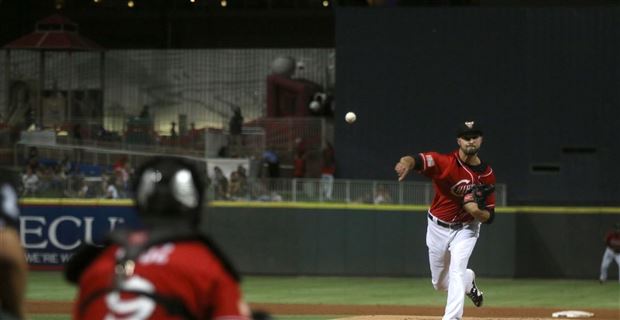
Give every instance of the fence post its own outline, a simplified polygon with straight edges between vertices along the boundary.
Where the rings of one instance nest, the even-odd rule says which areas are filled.
[[[432,185],[430,184],[425,184],[425,196],[424,198],[425,204],[430,204],[431,200],[431,191]]]
[[[292,200],[293,202],[297,202],[297,180],[298,179],[294,178],[292,180],[292,191],[291,189],[292,195]]]
[[[399,204],[403,204],[404,192],[404,183],[400,182],[402,183],[398,183],[399,187]]]
[[[346,199],[347,203],[351,202],[350,195],[350,180],[346,180]]]
[[[376,195],[377,185],[377,181],[375,180],[373,180],[372,187],[371,200],[374,205]]]
[[[321,118],[320,124],[321,128],[321,150],[323,150],[326,146],[326,142],[325,144],[326,138],[326,131],[325,118]]]

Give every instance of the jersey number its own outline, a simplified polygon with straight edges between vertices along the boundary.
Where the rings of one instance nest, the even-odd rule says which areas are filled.
[[[106,295],[105,301],[107,307],[110,312],[105,316],[104,320],[121,320],[125,319],[140,320],[148,319],[154,311],[156,306],[154,301],[150,298],[145,296],[138,296],[128,299],[121,299],[119,292],[113,292]],[[147,280],[138,276],[133,276],[125,281],[122,286],[124,290],[138,291],[148,293],[153,293],[155,288],[153,284]]]

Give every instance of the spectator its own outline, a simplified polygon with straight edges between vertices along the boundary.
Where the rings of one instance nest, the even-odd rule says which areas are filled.
[[[127,156],[123,155],[113,164],[113,168],[115,177],[118,183],[117,187],[121,193],[125,194],[129,189],[129,185],[130,175],[132,170]]]
[[[63,173],[65,176],[69,176],[72,172],[73,169],[73,165],[70,159],[68,154],[65,154],[59,164],[60,169]]]
[[[231,199],[236,200],[241,197],[241,183],[239,177],[239,175],[237,171],[232,171],[234,172],[231,172],[230,178],[228,186],[228,194]]]
[[[7,181],[0,182],[0,291],[0,319],[24,319],[25,314],[24,305],[26,289],[26,283],[28,268],[24,250],[21,245],[20,237],[17,229],[19,224],[19,212],[17,200],[17,195],[12,184]]]
[[[178,158],[155,158],[145,163],[138,171],[134,191],[137,215],[143,227],[114,231],[109,235],[106,247],[98,248],[93,246],[85,247],[72,257],[65,270],[66,280],[79,285],[79,290],[74,309],[73,319],[208,319],[250,320],[250,309],[242,298],[239,275],[229,261],[208,236],[200,232],[199,227],[202,214],[204,185],[196,169],[185,161]]]
[[[106,199],[117,199],[119,198],[119,194],[116,185],[115,180],[117,180],[113,177],[104,177],[106,178],[102,178],[103,185],[104,197]]]
[[[326,141],[326,145],[322,152],[322,159],[321,176],[323,195],[326,200],[331,200],[332,198],[334,175],[336,168],[335,157],[335,153],[334,149],[332,145],[329,141]]]
[[[39,155],[38,148],[33,146],[29,148],[28,152],[28,156],[26,164],[29,167],[35,172],[38,170],[39,166]]]
[[[296,178],[304,178],[306,174],[306,156],[304,152],[302,151],[297,151],[294,156],[293,162],[294,164],[294,168],[293,177]]]
[[[241,155],[242,141],[242,128],[244,119],[241,113],[240,107],[235,107],[233,110],[233,115],[229,122],[229,150],[231,157],[238,157]]]
[[[48,169],[51,174],[51,178],[50,185],[51,189],[55,191],[56,194],[65,195],[67,177],[64,172],[59,164]]]
[[[374,204],[378,204],[391,203],[391,196],[390,194],[384,185],[379,185],[376,190],[373,202]]]
[[[247,171],[245,167],[241,165],[239,165],[237,169],[240,181],[242,197],[248,197],[249,191],[249,184],[248,180]]]
[[[47,191],[51,190],[53,185],[52,184],[54,180],[54,175],[53,166],[41,165],[37,173],[36,174],[38,178],[38,182],[37,191],[41,192],[42,191]]]
[[[90,198],[91,196],[90,188],[88,183],[87,182],[84,178],[81,178],[78,183],[78,190],[77,194],[78,198]]]
[[[228,199],[228,181],[224,174],[223,173],[220,167],[216,166],[215,168],[214,166],[214,181],[215,199],[218,200],[224,200]]]
[[[303,138],[299,137],[298,136],[295,140],[295,148],[294,153],[296,154],[300,154],[305,155],[306,153],[306,142]]]
[[[175,144],[178,138],[178,135],[176,129],[176,124],[173,120],[173,122],[171,122],[170,136],[171,142],[173,144]]]
[[[280,162],[277,153],[271,150],[266,150],[263,154],[263,161],[266,165],[268,170],[268,177],[271,178],[279,178],[280,174]]]
[[[128,160],[128,159],[127,155],[122,155],[113,163],[112,168],[114,171],[118,171],[123,169]]]
[[[23,197],[30,196],[35,196],[39,188],[39,178],[36,172],[32,168],[31,166],[27,166],[25,174],[22,177],[22,184],[23,188],[22,195]]]

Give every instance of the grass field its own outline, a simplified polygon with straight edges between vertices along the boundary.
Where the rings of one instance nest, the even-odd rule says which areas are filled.
[[[243,287],[246,300],[252,303],[327,304],[382,305],[442,306],[445,302],[445,295],[432,289],[429,278],[368,278],[346,277],[245,277]],[[599,308],[620,310],[620,285],[614,280],[601,285],[595,280],[536,280],[492,279],[480,278],[477,282],[485,294],[485,306],[502,307],[554,307],[570,309],[589,308]],[[27,298],[31,300],[72,301],[75,295],[75,288],[65,283],[59,272],[31,272],[30,277]],[[336,316],[302,316],[280,315],[277,319],[306,320],[332,319]],[[69,315],[30,315],[33,320],[52,320],[69,319]]]

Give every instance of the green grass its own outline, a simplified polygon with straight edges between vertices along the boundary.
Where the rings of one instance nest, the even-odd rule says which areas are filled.
[[[441,292],[434,291],[430,283],[430,279],[422,278],[357,278],[327,277],[246,277],[244,285],[244,292],[247,300],[251,302],[346,304],[441,306],[445,303],[446,295]],[[476,282],[485,293],[485,305],[500,307],[580,307],[617,309],[620,305],[620,286],[617,282],[611,281],[602,286],[596,280],[589,280],[489,279],[481,278]]]
[[[29,315],[28,314],[30,320],[70,320],[71,316],[70,315],[48,314],[37,314],[31,315],[33,314]]]
[[[75,297],[76,291],[75,287],[66,282],[65,281],[60,272],[51,272],[31,271],[29,274],[29,278],[27,292],[27,299],[32,300],[68,301],[72,301]]]
[[[445,293],[433,291],[429,278],[370,278],[348,277],[255,277],[245,277],[243,285],[244,294],[247,301],[257,303],[293,303],[326,304],[389,305],[432,306],[443,306],[446,298]],[[596,280],[549,280],[527,279],[491,279],[482,277],[477,280],[478,284],[485,293],[485,305],[492,307],[548,307],[583,308],[601,308],[618,309],[620,305],[620,286],[614,279],[601,286]],[[58,272],[31,272],[27,294],[28,300],[73,301],[76,292],[75,288],[67,283]],[[334,316],[287,316],[277,317],[281,320],[316,320],[333,319]],[[54,320],[69,319],[67,315],[34,315],[33,320]]]

